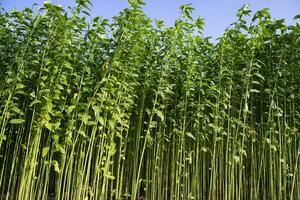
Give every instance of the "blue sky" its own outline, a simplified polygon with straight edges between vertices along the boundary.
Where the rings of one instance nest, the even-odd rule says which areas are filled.
[[[166,25],[172,25],[174,21],[179,15],[179,7],[183,4],[191,3],[195,9],[194,16],[200,16],[205,19],[206,26],[204,32],[205,36],[212,36],[216,38],[221,35],[227,26],[234,22],[236,18],[235,15],[237,10],[244,4],[250,4],[250,9],[254,11],[264,8],[269,8],[273,18],[282,19],[280,18],[285,18],[287,23],[289,24],[293,23],[293,18],[296,14],[300,14],[300,0],[145,0],[146,4],[144,10],[150,17],[164,20]],[[106,18],[110,18],[115,15],[121,10],[128,6],[127,0],[91,0],[94,5],[91,10],[91,16],[103,16]],[[14,8],[21,9],[25,7],[29,7],[34,3],[42,4],[43,0],[0,0],[3,7],[7,10]],[[63,6],[74,5],[74,0],[53,0],[53,2],[65,5]]]

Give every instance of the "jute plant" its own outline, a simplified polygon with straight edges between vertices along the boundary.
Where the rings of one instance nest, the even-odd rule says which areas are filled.
[[[0,198],[24,200],[45,199],[128,199],[132,200],[143,199],[155,200],[160,199],[207,199],[211,200],[250,199],[300,199],[300,132],[300,27],[298,21],[288,27],[283,20],[272,19],[267,9],[263,9],[252,15],[247,5],[237,11],[237,20],[214,42],[203,36],[204,22],[202,18],[193,18],[191,5],[180,6],[181,14],[172,27],[165,27],[163,21],[150,19],[143,11],[144,2],[140,0],[129,0],[129,6],[111,20],[100,17],[91,18],[88,11],[92,5],[89,0],[79,0],[75,7],[66,10],[61,6],[46,2],[37,10],[27,8],[21,11],[0,11]],[[250,16],[252,20],[245,20]]]

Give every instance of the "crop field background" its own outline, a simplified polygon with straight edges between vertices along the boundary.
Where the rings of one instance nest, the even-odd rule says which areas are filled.
[[[89,0],[79,0],[76,7],[65,10],[61,6],[45,2],[37,11],[27,8],[21,11],[0,11],[0,199],[13,200],[107,200],[139,200],[246,200],[250,199],[289,200],[300,199],[300,33],[300,15],[295,16],[295,24],[287,26],[283,20],[273,19],[266,8],[253,14],[246,5],[237,11],[237,20],[214,42],[202,35],[204,24],[203,19],[190,17],[193,9],[190,5],[181,5],[181,14],[172,27],[165,27],[162,21],[150,19],[142,10],[143,0],[129,0],[130,5],[111,21],[100,17],[89,18]],[[252,20],[245,20],[250,16]]]

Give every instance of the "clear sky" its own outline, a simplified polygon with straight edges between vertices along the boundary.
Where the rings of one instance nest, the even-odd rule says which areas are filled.
[[[192,3],[192,5],[195,9],[194,16],[200,16],[205,19],[206,25],[204,32],[205,36],[212,36],[216,38],[221,35],[227,26],[234,22],[236,18],[235,15],[237,10],[245,4],[249,4],[251,10],[256,11],[263,8],[270,8],[271,16],[278,19],[285,18],[287,23],[289,24],[293,23],[293,18],[296,14],[300,14],[300,0],[145,0],[146,4],[144,10],[150,17],[164,20],[166,25],[172,25],[174,21],[179,15],[179,7],[183,4]],[[110,18],[119,13],[119,11],[128,6],[127,0],[91,0],[94,5],[91,10],[91,16],[103,16],[106,18]],[[0,2],[7,11],[13,8],[21,9],[25,7],[29,7],[34,3],[42,4],[43,0],[0,0]],[[74,5],[75,0],[53,0],[53,2],[66,6],[70,5]]]

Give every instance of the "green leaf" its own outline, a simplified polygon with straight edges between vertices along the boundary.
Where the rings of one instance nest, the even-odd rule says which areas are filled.
[[[84,138],[89,138],[83,130],[79,130],[78,133],[80,135]]]
[[[90,14],[86,11],[80,11],[83,13],[88,16],[90,16]]]
[[[114,120],[109,120],[108,123],[109,127],[113,130],[115,128],[115,124],[116,125]]]
[[[46,128],[50,131],[54,130],[53,129],[53,127],[51,123],[47,122],[44,123],[46,124],[44,124]]]
[[[296,15],[293,19],[295,20],[300,19],[300,14]]]
[[[186,131],[186,136],[190,137],[191,139],[196,140],[196,138],[191,134],[193,133],[187,132]]]
[[[56,84],[56,87],[60,90],[64,90],[64,87],[60,84]]]
[[[201,151],[206,152],[209,150],[205,147],[201,147]]]
[[[66,153],[64,147],[63,146],[59,144],[55,144],[55,151],[57,152],[61,152],[59,153],[65,154]]]
[[[249,5],[248,4],[244,4],[246,5],[242,5],[244,6],[238,10],[237,17],[241,19],[243,16],[249,16],[251,12],[250,8],[249,10]]]
[[[52,137],[54,143],[58,143],[59,141],[59,135],[55,134],[54,134],[50,137]]]
[[[233,158],[236,163],[239,163],[240,161],[240,157],[236,155],[234,155]]]
[[[12,124],[20,124],[25,122],[25,120],[23,119],[13,119],[9,122]]]
[[[146,108],[145,112],[150,116],[151,112],[149,108]],[[300,92],[299,95],[300,97]]]
[[[264,81],[265,80],[263,76],[262,75],[258,73],[255,73],[253,74]]]
[[[78,115],[80,116],[80,120],[85,124],[87,125],[89,120],[91,117],[92,116],[90,116],[86,113]]]
[[[204,25],[205,25],[204,19],[200,17],[198,17],[196,21],[195,19],[195,25],[196,25],[198,29],[202,30]]]
[[[258,85],[262,84],[260,82],[256,81],[252,80],[254,81],[251,81],[252,84]]]
[[[6,78],[6,83],[9,84],[13,82],[14,80],[15,79],[8,78],[7,80]]]
[[[155,110],[155,112],[161,120],[162,121],[164,121],[164,117],[163,113],[159,110]]]
[[[53,163],[52,164],[54,168],[54,170],[55,172],[60,173],[59,163],[55,160],[51,162]]]
[[[275,113],[275,117],[282,117],[282,113],[280,111],[276,111]]]
[[[193,20],[191,16],[191,12],[195,9],[192,7],[192,4],[186,4],[181,6],[180,7],[180,8],[185,17],[191,20]]]
[[[24,84],[18,83],[16,87],[16,90],[22,89],[26,86]]]
[[[32,92],[29,94],[32,98],[36,98],[36,94],[34,90],[33,92]]]
[[[42,154],[43,159],[48,153],[50,149],[49,147],[45,147],[44,149],[43,147]]]
[[[105,122],[103,117],[100,116],[98,119],[99,123],[102,125],[104,125]]]
[[[110,173],[112,172],[107,172],[109,173],[104,174],[105,177],[109,179],[114,180],[116,178]]]
[[[89,126],[94,125],[96,125],[98,123],[94,121],[88,121],[87,125]]]
[[[92,108],[93,109],[96,116],[100,113],[101,110],[99,106],[93,105]]]
[[[17,107],[15,105],[13,108],[12,106],[12,111],[13,111],[21,115],[24,115],[23,111]]]
[[[259,93],[261,92],[255,89],[250,89],[250,93]]]
[[[7,137],[5,136],[7,135],[1,134],[0,135],[0,143],[2,140],[6,140]]]
[[[67,113],[69,114],[76,108],[73,104],[71,107],[70,105],[67,109]]]

